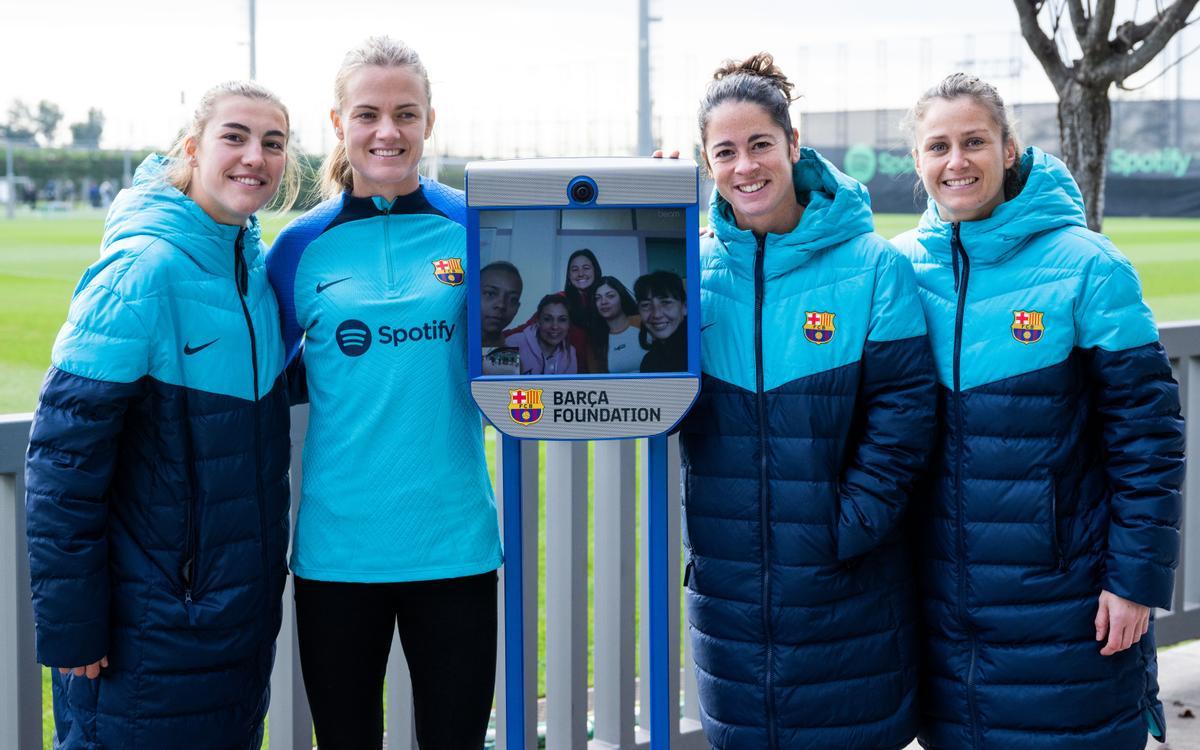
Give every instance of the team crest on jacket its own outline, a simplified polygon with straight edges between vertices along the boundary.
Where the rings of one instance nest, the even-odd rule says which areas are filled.
[[[543,413],[542,397],[543,389],[509,389],[510,396],[509,411],[513,421],[523,425],[530,425],[539,421]]]
[[[1024,344],[1031,344],[1040,340],[1044,331],[1043,318],[1043,312],[1018,310],[1013,312],[1014,318],[1011,329],[1015,340]]]
[[[464,272],[462,267],[460,258],[448,258],[438,260],[433,262],[435,277],[442,283],[452,286],[456,286],[462,284],[464,277]]]
[[[807,340],[816,344],[825,344],[831,340],[835,332],[834,320],[835,314],[828,312],[805,312],[804,334]]]

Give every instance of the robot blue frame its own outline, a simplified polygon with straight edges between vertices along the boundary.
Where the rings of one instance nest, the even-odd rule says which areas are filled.
[[[567,378],[573,382],[594,381],[598,385],[614,381],[668,381],[670,376],[637,373],[570,375],[570,376],[482,376],[480,305],[480,211],[567,210],[582,208],[645,209],[645,208],[683,209],[687,289],[690,304],[688,323],[688,372],[675,374],[676,379],[681,375],[695,380],[694,389],[686,401],[689,407],[697,392],[700,373],[699,326],[698,200],[655,202],[652,201],[610,203],[598,201],[607,191],[603,174],[592,175],[591,165],[618,166],[627,173],[642,164],[648,170],[662,169],[664,161],[647,159],[518,160],[510,163],[517,170],[539,162],[560,166],[570,164],[563,172],[561,201],[490,205],[472,199],[472,164],[467,167],[468,234],[468,358],[474,395],[484,414],[502,434],[503,541],[505,550],[505,585],[506,744],[510,750],[524,749],[525,727],[521,439],[512,434],[512,425],[497,425],[482,403],[474,384],[501,381],[507,383],[515,379],[523,383],[551,386]],[[669,690],[669,590],[667,435],[687,409],[665,430],[648,435],[624,435],[622,438],[604,438],[579,434],[571,437],[546,437],[536,439],[622,439],[626,437],[648,437],[649,508],[648,546],[650,741],[653,750],[667,750],[670,744],[672,721],[678,722],[678,696],[672,697]],[[590,201],[577,201],[573,188],[581,182],[592,185]],[[698,193],[698,175],[694,163],[690,163]]]

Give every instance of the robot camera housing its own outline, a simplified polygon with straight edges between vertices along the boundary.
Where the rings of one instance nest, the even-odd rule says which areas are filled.
[[[690,160],[618,157],[529,159],[473,162],[466,167],[467,238],[466,289],[471,395],[490,423],[508,437],[542,440],[624,439],[664,434],[686,414],[700,388],[698,166]]]
[[[596,200],[597,194],[597,187],[595,181],[586,176],[579,176],[572,179],[568,185],[568,198],[572,204],[581,205],[591,204]]]

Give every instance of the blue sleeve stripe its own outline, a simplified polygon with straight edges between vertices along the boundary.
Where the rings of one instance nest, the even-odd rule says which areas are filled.
[[[343,197],[338,195],[323,202],[289,224],[275,241],[265,257],[269,279],[278,299],[286,362],[290,362],[299,351],[303,330],[297,320],[294,290],[296,270],[304,251],[337,217],[342,207]]]
[[[443,213],[449,218],[462,226],[466,227],[466,215],[465,194],[461,191],[447,186],[432,180],[423,180],[422,184],[427,199],[431,205]]]

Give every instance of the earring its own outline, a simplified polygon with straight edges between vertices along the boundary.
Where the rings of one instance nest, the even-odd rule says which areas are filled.
[[[194,168],[198,166],[198,159],[193,154],[189,159],[189,165]]]

